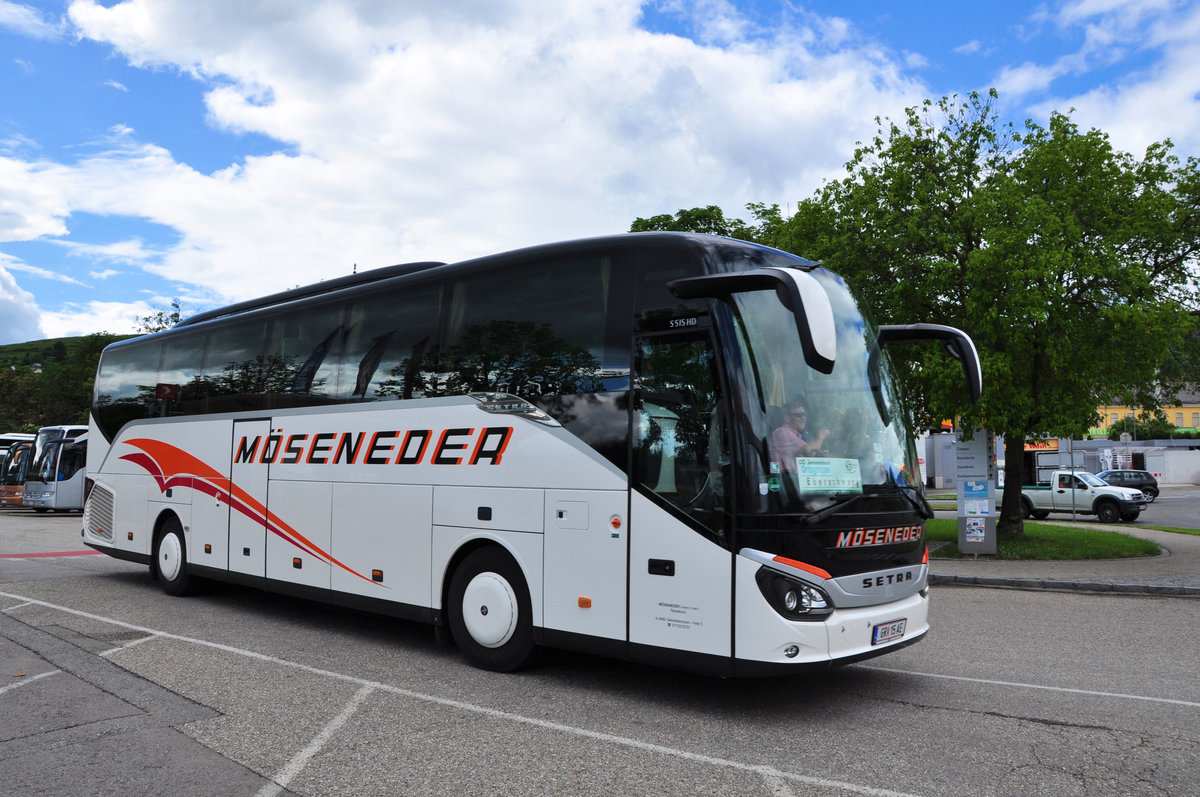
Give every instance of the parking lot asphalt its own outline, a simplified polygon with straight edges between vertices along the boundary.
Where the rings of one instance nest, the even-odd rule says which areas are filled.
[[[0,779],[7,795],[114,795],[169,794],[290,794],[263,776],[204,746],[181,730],[183,726],[215,716],[215,711],[128,671],[105,658],[114,645],[77,634],[64,626],[34,626],[17,619],[22,607],[29,605],[0,588],[0,735]],[[31,510],[10,507],[0,510],[0,561],[12,562],[10,587],[35,574],[39,567],[91,554],[79,541],[80,514],[36,516]]]

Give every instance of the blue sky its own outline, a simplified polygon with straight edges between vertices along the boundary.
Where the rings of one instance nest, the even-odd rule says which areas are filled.
[[[800,2],[708,0],[466,0],[445,4],[353,0],[248,4],[244,0],[0,1],[0,343],[101,331],[132,332],[136,319],[179,298],[189,312],[363,269],[413,260],[454,260],[536,243],[626,230],[634,218],[714,203],[739,216],[746,202],[793,204],[839,173],[857,141],[873,134],[875,116],[895,117],[923,99],[996,87],[1003,116],[1016,122],[1072,109],[1080,125],[1104,129],[1118,147],[1139,155],[1152,142],[1171,137],[1181,157],[1200,154],[1200,3],[1166,0],[1035,2]]]

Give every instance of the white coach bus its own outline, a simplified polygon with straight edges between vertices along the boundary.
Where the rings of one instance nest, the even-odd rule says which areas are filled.
[[[202,578],[227,581],[434,624],[477,666],[504,671],[526,666],[539,646],[559,647],[725,675],[767,675],[864,659],[915,642],[927,632],[927,555],[922,524],[932,513],[924,502],[913,442],[902,428],[890,360],[879,351],[890,340],[933,337],[962,360],[972,396],[980,392],[978,357],[967,335],[939,325],[872,327],[839,277],[809,261],[772,249],[709,235],[645,233],[554,244],[454,264],[420,263],[378,269],[194,316],[168,331],[110,345],[99,363],[91,421],[84,541],[101,552],[149,565],[168,594],[185,594]],[[795,442],[806,410],[813,447],[778,448],[790,411]]]

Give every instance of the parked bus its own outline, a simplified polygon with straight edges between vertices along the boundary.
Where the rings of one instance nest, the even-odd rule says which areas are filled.
[[[769,248],[703,234],[645,233],[554,244],[454,264],[418,263],[375,270],[196,315],[167,331],[113,344],[101,355],[91,416],[84,542],[102,553],[148,565],[167,593],[184,595],[206,577],[431,623],[477,666],[504,672],[527,665],[539,645],[566,648],[726,675],[763,675],[868,658],[920,640],[927,632],[927,558],[923,523],[932,513],[924,500],[913,440],[903,428],[887,341],[935,338],[962,360],[972,396],[980,391],[978,358],[968,336],[942,325],[872,327],[841,278],[812,262]],[[770,442],[798,400],[806,402],[809,429],[834,429],[821,450],[777,454]]]
[[[0,435],[0,459],[2,459],[13,445],[19,442],[29,442],[34,440],[35,436],[31,434],[23,433],[4,433]]]
[[[88,437],[86,433],[75,437],[63,437],[48,441],[40,457],[35,458],[26,475],[24,505],[33,508],[36,512],[59,511],[77,511],[83,509],[85,496],[87,444]]]
[[[50,468],[56,467],[58,459],[61,455],[61,448],[53,444],[61,440],[73,439],[86,435],[89,427],[81,425],[54,425],[40,428],[35,436],[32,457],[26,468],[26,481],[23,487],[25,497],[24,502],[26,506],[31,506],[29,498],[32,489],[40,494],[57,491],[45,489],[46,482],[42,475]],[[45,499],[39,499],[37,510],[43,512],[51,508],[45,505]]]
[[[24,486],[26,471],[29,463],[32,459],[33,440],[14,442],[0,459],[0,506],[18,507],[23,505]]]

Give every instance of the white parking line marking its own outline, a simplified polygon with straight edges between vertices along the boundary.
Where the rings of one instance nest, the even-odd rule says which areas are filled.
[[[146,642],[157,638],[157,635],[149,635],[133,640],[121,645],[102,651],[98,654],[102,657],[107,657],[119,652],[126,650]]]
[[[324,746],[332,737],[353,715],[362,703],[376,689],[371,686],[363,686],[337,716],[328,724],[321,731],[306,748],[299,753],[273,778],[273,782],[266,785],[257,793],[257,797],[276,797],[300,773],[307,764]]]
[[[0,688],[0,695],[37,681],[45,677],[63,672],[57,669],[26,677],[21,680]]]
[[[989,685],[1058,692],[1066,694],[1077,694],[1117,699],[1162,703],[1195,708],[1200,708],[1200,702],[1123,693],[1119,693],[1007,681],[913,671],[875,666],[861,665],[866,669],[884,672],[936,679],[956,681]]]

